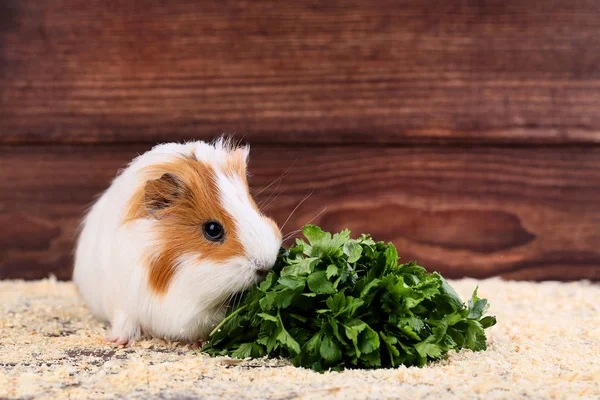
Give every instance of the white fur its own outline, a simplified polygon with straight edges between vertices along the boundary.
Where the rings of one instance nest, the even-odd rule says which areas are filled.
[[[131,164],[115,178],[108,190],[98,199],[84,220],[75,255],[74,281],[81,295],[97,318],[111,323],[111,338],[118,343],[126,343],[136,339],[143,333],[167,339],[193,341],[206,339],[211,330],[224,317],[226,300],[233,294],[246,288],[257,281],[256,269],[264,269],[274,264],[281,242],[281,237],[252,206],[244,182],[221,171],[229,146],[225,140],[220,139],[213,144],[198,142],[179,144],[172,143],[160,145],[133,160]],[[217,265],[207,261],[198,263],[199,253],[186,253],[179,256],[175,274],[165,295],[154,295],[148,283],[148,267],[144,262],[145,256],[159,247],[152,228],[158,221],[151,219],[140,219],[123,224],[127,204],[134,192],[144,182],[140,171],[147,166],[172,160],[183,154],[194,154],[197,159],[213,166],[216,172],[220,198],[223,206],[233,217],[240,240],[247,256],[233,258]]]

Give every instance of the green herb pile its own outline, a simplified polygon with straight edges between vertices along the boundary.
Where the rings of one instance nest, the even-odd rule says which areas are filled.
[[[353,368],[385,368],[407,365],[423,366],[426,362],[438,359],[451,350],[466,348],[476,351],[486,349],[485,329],[497,323],[495,317],[484,315],[489,306],[486,300],[477,298],[477,288],[466,306],[445,279],[437,273],[430,274],[414,262],[399,264],[397,251],[393,245],[373,241],[367,234],[352,240],[348,230],[332,235],[313,225],[306,225],[302,231],[309,243],[297,238],[295,247],[282,251],[274,268],[262,283],[245,293],[239,305],[229,310],[226,319],[216,327],[203,351],[211,355],[227,355],[238,358],[270,356],[290,358],[293,364],[319,371]]]

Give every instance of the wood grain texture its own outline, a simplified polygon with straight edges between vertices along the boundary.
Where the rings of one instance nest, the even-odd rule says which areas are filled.
[[[600,2],[589,0],[508,0],[470,1],[462,0],[404,1],[388,0],[329,2],[303,1],[185,1],[167,2],[147,0],[5,0],[0,3],[0,143],[66,143],[155,142],[209,137],[222,132],[238,132],[254,143],[422,143],[426,142],[521,143],[600,143]]]
[[[257,200],[281,224],[306,194],[315,191],[290,218],[283,231],[287,233],[316,217],[313,222],[334,231],[349,227],[355,235],[366,231],[379,240],[393,241],[404,260],[417,260],[429,269],[439,271],[449,277],[471,276],[480,278],[497,275],[518,279],[600,279],[600,148],[571,146],[566,148],[547,147],[515,149],[488,147],[411,147],[389,148],[254,146],[251,154],[252,190],[257,193],[284,173],[284,177],[260,193]],[[147,150],[147,146],[0,146],[0,249],[0,278],[41,278],[51,272],[64,279],[70,278],[71,256],[77,223],[86,207],[96,195],[106,188],[118,169],[138,153]]]

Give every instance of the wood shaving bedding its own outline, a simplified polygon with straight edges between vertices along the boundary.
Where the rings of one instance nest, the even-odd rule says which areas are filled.
[[[469,279],[450,282],[465,300],[476,285],[480,286],[479,295],[491,301],[490,315],[496,315],[499,323],[488,331],[488,352],[451,352],[446,359],[423,368],[400,368],[384,370],[356,370],[321,374],[291,366],[284,360],[237,360],[226,358],[210,358],[185,345],[155,339],[139,341],[131,347],[118,347],[102,342],[107,328],[94,319],[78,297],[72,283],[50,279],[36,282],[0,281],[0,398],[130,398],[134,399],[225,398],[319,399],[324,398],[431,398],[457,399],[468,398],[502,399],[525,398],[600,398],[600,286],[585,282],[563,283],[549,282],[543,283],[511,282],[494,279],[479,281]]]

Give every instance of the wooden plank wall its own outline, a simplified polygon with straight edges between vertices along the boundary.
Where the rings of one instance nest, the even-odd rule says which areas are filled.
[[[281,224],[307,193],[314,193],[292,216],[283,231],[293,230],[310,220],[333,231],[347,227],[395,243],[404,259],[413,259],[450,277],[499,275],[516,279],[600,279],[600,3],[595,1],[469,0],[401,1],[185,1],[161,2],[149,0],[3,0],[0,7],[0,278],[41,278],[51,273],[68,280],[77,224],[86,207],[128,161],[157,142],[212,138],[222,132],[234,132],[252,145],[251,187],[257,193],[284,173],[285,177],[258,195],[258,201],[271,202],[267,210]]]

